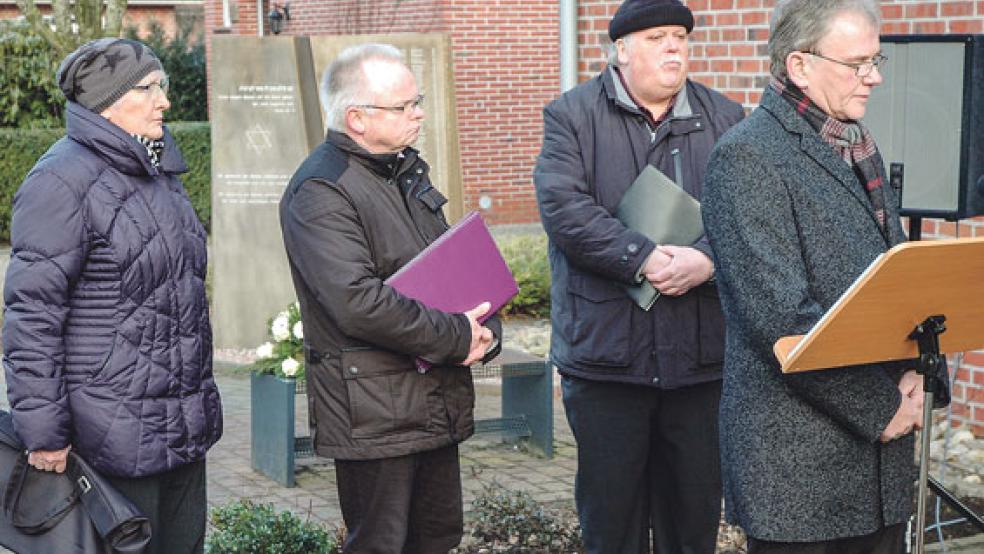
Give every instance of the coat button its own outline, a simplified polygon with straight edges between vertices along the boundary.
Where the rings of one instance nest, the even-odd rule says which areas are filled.
[[[354,374],[358,374],[359,371],[357,367],[355,366],[351,366],[349,369],[350,373]]]
[[[655,384],[658,384],[660,380],[659,377],[654,377],[652,381],[654,385]]]
[[[623,255],[620,258],[620,263],[623,264],[627,264],[629,260],[628,257],[629,256]]]
[[[417,168],[416,171],[417,174],[421,174],[423,173],[423,169],[421,168]]]
[[[637,244],[633,243],[631,243],[627,246],[627,250],[630,254],[634,254],[637,253],[639,248]]]

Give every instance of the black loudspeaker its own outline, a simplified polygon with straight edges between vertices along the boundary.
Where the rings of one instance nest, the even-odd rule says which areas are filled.
[[[881,37],[882,52],[888,59],[880,68],[885,81],[871,93],[864,121],[876,140],[885,163],[891,185],[900,190],[901,215],[955,220],[984,214],[984,35],[888,35]]]

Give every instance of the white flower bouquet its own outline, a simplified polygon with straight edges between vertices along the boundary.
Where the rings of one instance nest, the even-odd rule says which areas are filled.
[[[303,342],[303,326],[300,313],[299,304],[296,302],[291,304],[284,310],[269,320],[268,325],[269,334],[272,340],[264,343],[255,349],[256,361],[246,369],[259,373],[275,375],[284,378],[303,378],[305,370]]]

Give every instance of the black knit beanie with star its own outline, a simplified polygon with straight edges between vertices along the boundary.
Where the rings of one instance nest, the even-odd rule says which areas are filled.
[[[57,72],[57,82],[67,99],[77,103],[94,112],[100,113],[113,104],[142,79],[151,72],[163,69],[162,64],[152,50],[142,43],[134,40],[114,38],[104,38],[88,42],[69,54],[62,62]]]

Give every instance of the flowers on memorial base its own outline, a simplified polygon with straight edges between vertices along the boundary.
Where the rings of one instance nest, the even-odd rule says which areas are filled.
[[[292,358],[288,358],[283,360],[281,364],[281,369],[284,375],[288,377],[295,377],[301,364]]]
[[[261,345],[257,347],[255,351],[256,359],[261,360],[267,359],[272,357],[274,353],[274,344],[270,342],[266,342]]]
[[[269,320],[267,327],[271,340],[264,342],[254,350],[256,361],[245,369],[258,373],[274,375],[284,378],[303,378],[305,373],[303,338],[303,325],[301,320],[299,303],[295,302],[288,305],[286,309],[277,314]]]
[[[279,342],[289,339],[290,333],[290,324],[288,312],[282,312],[273,319],[271,326],[271,334],[274,339]]]

